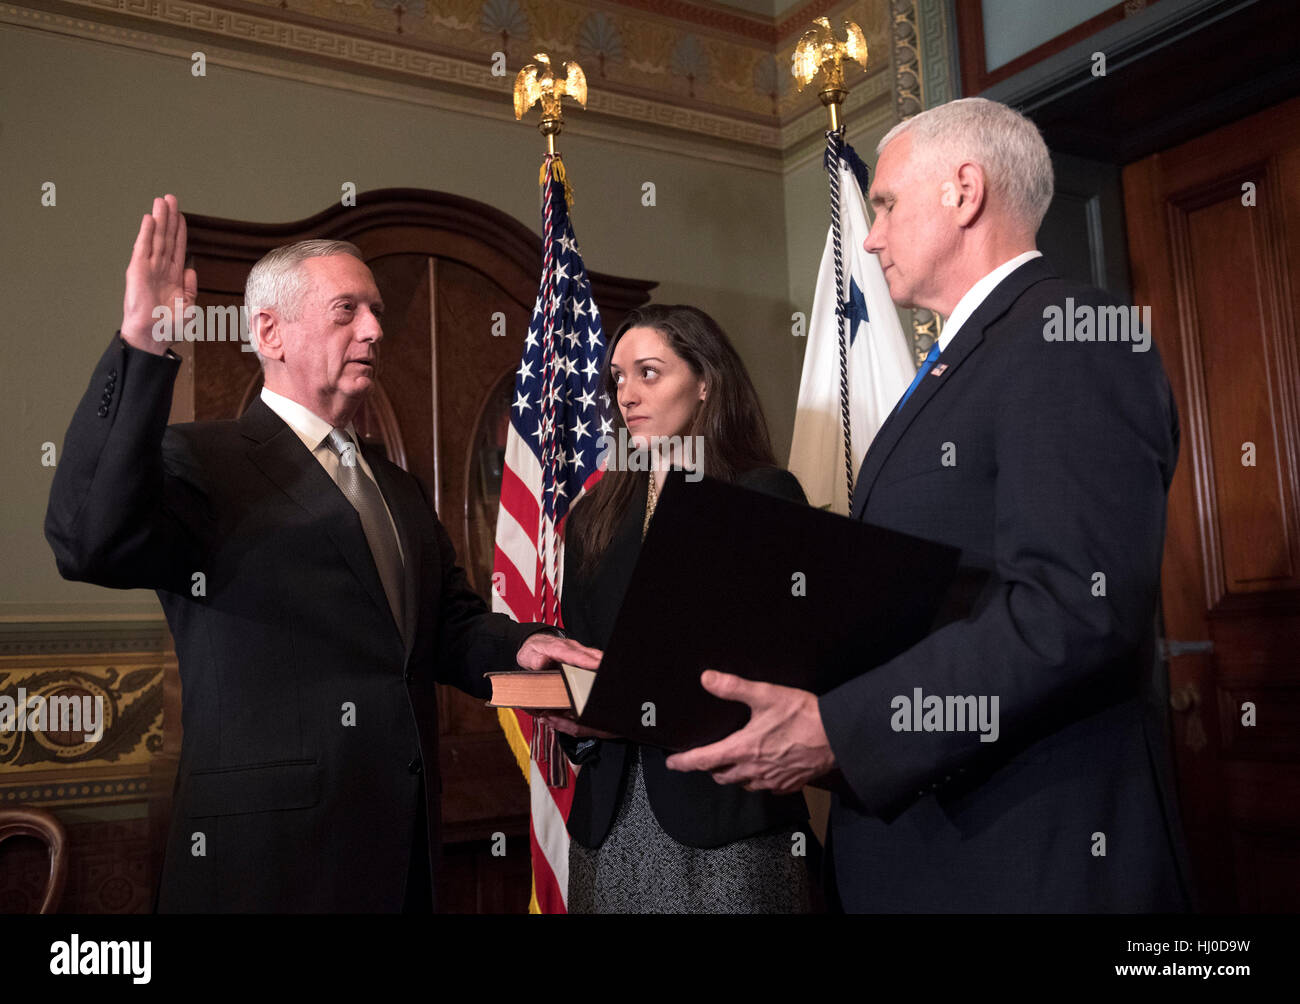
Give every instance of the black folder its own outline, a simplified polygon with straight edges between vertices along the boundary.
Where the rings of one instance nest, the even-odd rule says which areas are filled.
[[[951,547],[857,521],[706,477],[688,482],[681,471],[668,476],[580,722],[650,745],[681,751],[721,739],[749,721],[749,706],[713,697],[698,682],[706,667],[821,694],[887,661],[922,639],[934,623],[957,571],[959,552]]]

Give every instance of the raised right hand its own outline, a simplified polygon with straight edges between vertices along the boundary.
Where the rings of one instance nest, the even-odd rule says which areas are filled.
[[[131,347],[159,355],[165,354],[171,340],[180,340],[186,314],[194,306],[197,295],[197,278],[195,270],[184,268],[187,239],[186,225],[175,195],[154,199],[152,213],[143,217],[127,269],[121,330],[122,337]],[[160,322],[154,315],[155,308],[164,306],[171,312],[171,325],[164,325],[166,338],[157,340],[152,332]]]

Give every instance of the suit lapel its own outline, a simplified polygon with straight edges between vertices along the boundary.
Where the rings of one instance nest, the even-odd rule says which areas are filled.
[[[986,329],[1004,315],[1028,288],[1036,282],[1056,275],[1040,256],[1026,262],[1001,281],[963,324],[958,334],[937,359],[931,371],[921,382],[903,407],[892,412],[875,436],[865,456],[855,484],[851,518],[862,519],[870,492],[886,461],[916,417],[949,381],[954,380],[961,365],[983,342]]]
[[[368,543],[356,511],[316,459],[291,428],[258,397],[240,420],[243,434],[257,443],[248,451],[251,461],[299,506],[314,517],[325,530],[379,609],[391,618],[391,610]]]

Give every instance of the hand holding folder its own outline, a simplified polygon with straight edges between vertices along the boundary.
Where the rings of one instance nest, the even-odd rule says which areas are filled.
[[[748,791],[768,791],[776,795],[792,794],[835,769],[835,758],[821,722],[816,695],[809,691],[748,680],[729,674],[707,671],[701,676],[701,684],[709,693],[726,700],[743,702],[750,707],[751,718],[743,728],[720,741],[666,758],[666,766],[678,771],[709,770],[718,784],[740,783]]]
[[[742,702],[750,707],[750,719],[743,727],[718,741],[667,757],[665,765],[673,771],[708,771],[718,784],[740,784],[746,791],[767,791],[775,795],[792,794],[808,786],[856,798],[839,768],[821,720],[817,695],[810,691],[753,681],[736,675],[707,670],[701,674],[701,688],[722,700]]]

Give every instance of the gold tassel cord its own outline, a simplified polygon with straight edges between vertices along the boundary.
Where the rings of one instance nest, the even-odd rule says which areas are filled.
[[[567,208],[572,211],[574,200],[573,190],[568,180],[561,157],[559,153],[552,155],[547,155],[540,169],[539,176],[539,186],[544,190],[548,180],[548,170],[552,171],[556,179],[563,185]]]

